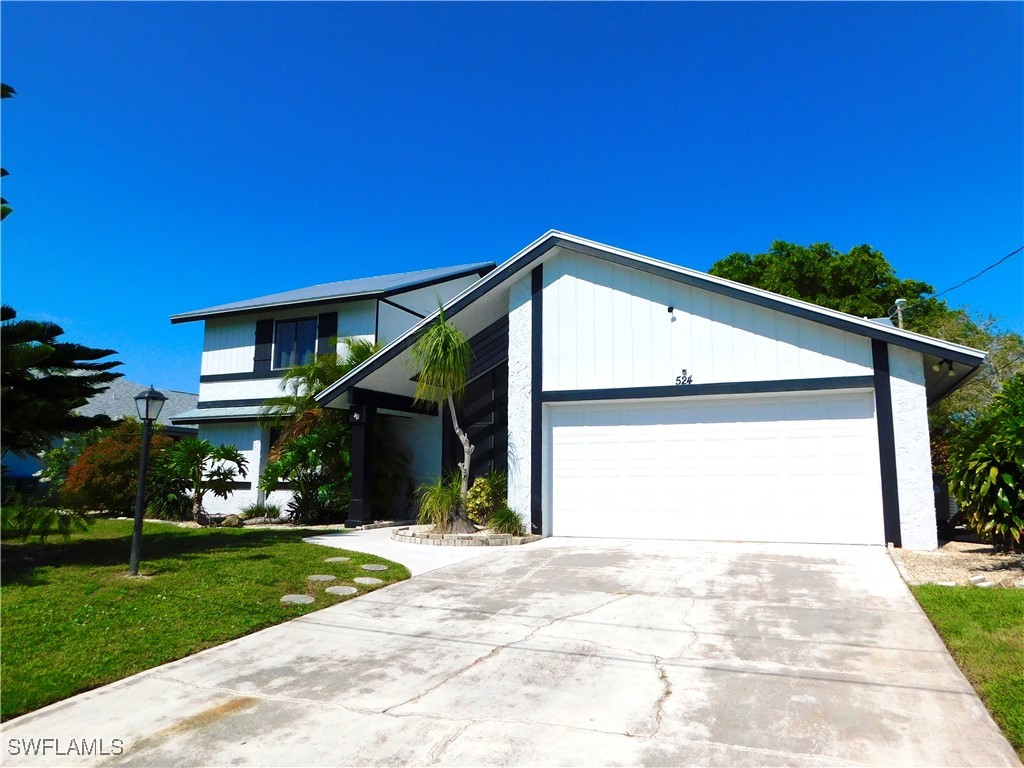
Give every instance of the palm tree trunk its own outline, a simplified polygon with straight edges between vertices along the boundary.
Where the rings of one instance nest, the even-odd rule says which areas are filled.
[[[461,489],[460,504],[452,513],[451,527],[453,533],[473,533],[476,529],[468,517],[465,504],[468,493],[471,456],[474,451],[474,447],[470,442],[467,435],[460,427],[457,420],[455,406],[452,395],[448,397],[448,404],[452,422],[455,432],[463,447],[464,453],[464,461],[458,464],[461,474]]]

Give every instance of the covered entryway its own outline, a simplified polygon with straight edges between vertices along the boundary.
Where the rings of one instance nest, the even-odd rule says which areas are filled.
[[[545,512],[545,533],[561,536],[618,537],[870,544],[884,544],[878,441],[871,390],[761,395],[690,397],[546,405],[549,491]]]

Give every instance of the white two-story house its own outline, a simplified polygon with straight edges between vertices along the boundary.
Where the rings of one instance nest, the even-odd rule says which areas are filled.
[[[171,323],[205,322],[198,404],[195,408],[174,416],[173,424],[198,426],[199,436],[215,444],[234,444],[248,459],[248,474],[228,499],[209,498],[206,509],[213,514],[231,514],[248,504],[264,500],[257,483],[267,461],[272,431],[259,420],[265,399],[283,394],[281,377],[289,367],[309,361],[313,355],[334,351],[330,340],[356,337],[386,343],[395,339],[494,268],[492,261],[329,283],[172,315]],[[409,421],[409,429],[396,430],[411,459],[413,478],[425,478],[440,473],[439,435],[419,433],[439,430],[439,425]],[[269,500],[284,506],[289,494],[285,489],[271,493]]]

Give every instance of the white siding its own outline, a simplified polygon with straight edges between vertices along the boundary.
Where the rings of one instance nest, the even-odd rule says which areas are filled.
[[[233,381],[211,382],[200,382],[199,391],[199,402],[248,399],[263,399],[278,396],[284,393],[281,378],[270,378],[268,379],[256,379]]]
[[[541,461],[541,456],[533,457],[531,445],[531,278],[528,274],[510,287],[509,300],[509,371],[508,402],[508,501],[511,508],[517,512],[524,521],[526,529],[530,530],[531,501],[531,460]]]
[[[282,320],[303,317],[312,317],[333,310],[339,313],[338,336],[358,336],[374,339],[376,320],[375,301],[355,301],[332,306],[312,307],[275,311],[232,318],[206,320],[205,326],[203,355],[201,369],[202,375],[252,372],[255,347],[255,329],[258,320],[267,319]]]
[[[407,330],[420,321],[420,317],[392,306],[388,304],[381,302],[378,309],[378,319],[377,340],[385,344],[394,340]]]
[[[937,545],[935,502],[932,478],[923,357],[920,353],[889,344],[890,373],[894,437],[896,454],[902,546],[909,549],[935,549]]]
[[[250,482],[252,486],[250,490],[237,490],[224,500],[209,494],[204,499],[204,507],[207,512],[214,515],[237,514],[242,507],[257,500],[257,488],[259,476],[261,454],[265,452],[264,445],[264,430],[254,423],[224,423],[222,424],[200,424],[199,429],[199,438],[208,440],[215,445],[234,445],[246,458],[248,462],[246,478],[239,478],[244,482]]]
[[[476,274],[393,295],[389,297],[391,301],[414,310],[422,315],[429,315],[437,310],[440,302],[446,302],[479,279]]]
[[[869,339],[795,317],[580,254],[563,252],[544,265],[544,385],[546,390],[584,389],[671,385],[685,368],[697,384],[745,381],[869,375],[873,372]]]

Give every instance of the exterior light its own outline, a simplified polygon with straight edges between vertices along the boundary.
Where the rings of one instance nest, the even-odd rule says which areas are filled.
[[[160,392],[156,390],[152,386],[147,390],[141,392],[134,398],[140,419],[144,422],[157,420],[164,404],[167,398]]]
[[[942,366],[942,362],[935,362],[931,367],[932,371],[937,373],[941,371]]]
[[[951,377],[955,376],[955,372],[951,361],[946,361],[948,366],[948,372],[946,376]]]
[[[138,576],[143,516],[145,504],[146,479],[152,424],[158,417],[167,397],[152,387],[134,397],[143,426],[133,532],[129,568],[129,576]]]

